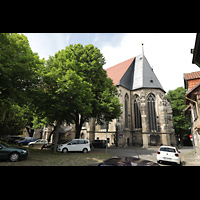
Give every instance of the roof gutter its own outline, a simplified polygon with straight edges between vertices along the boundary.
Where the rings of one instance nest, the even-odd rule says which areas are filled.
[[[197,114],[199,119],[200,119],[199,113],[199,109],[198,106],[197,101],[195,101],[185,96],[186,99],[195,103],[196,105]]]

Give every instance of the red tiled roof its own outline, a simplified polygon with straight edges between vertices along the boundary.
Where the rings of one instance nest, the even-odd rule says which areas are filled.
[[[200,71],[196,71],[198,72],[194,72],[185,74],[185,78],[186,80],[197,79],[199,78],[200,80]]]
[[[197,84],[196,85],[186,92],[185,96],[187,96],[197,88],[200,86],[200,82]]]
[[[124,74],[127,70],[130,65],[134,59],[136,57],[132,57],[134,58],[131,58],[114,66],[109,68],[105,69],[107,72],[108,77],[110,77],[113,81],[114,85],[117,85]]]

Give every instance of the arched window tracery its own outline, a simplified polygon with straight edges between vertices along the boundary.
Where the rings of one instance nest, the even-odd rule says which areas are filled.
[[[142,128],[141,112],[140,109],[140,99],[138,95],[137,94],[133,100],[133,105],[134,121],[134,127],[135,129]]]
[[[127,93],[126,92],[125,99],[125,128],[128,128],[128,107],[129,97]]]
[[[157,117],[155,107],[155,95],[151,93],[147,96],[147,104],[148,114],[149,124],[149,128],[150,132],[156,132],[157,130]]]

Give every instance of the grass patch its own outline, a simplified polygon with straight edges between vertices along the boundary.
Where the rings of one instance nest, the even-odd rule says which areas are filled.
[[[37,149],[33,149],[29,148],[29,154],[27,158],[27,159],[21,161],[15,162],[4,161],[0,161],[0,166],[84,166],[91,165],[102,162],[103,161],[113,156],[109,155],[111,154],[105,155],[105,153],[97,152],[93,152],[93,151],[83,154],[85,153],[67,153],[65,154],[57,152],[53,154],[51,150],[47,149],[45,150]]]

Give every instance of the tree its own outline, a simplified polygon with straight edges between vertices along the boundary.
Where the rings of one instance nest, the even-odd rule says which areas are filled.
[[[6,135],[16,135],[20,134],[27,125],[29,120],[28,113],[29,110],[28,107],[20,107],[20,106],[16,104],[11,104],[13,105],[3,102],[2,103],[0,109],[1,116],[0,120],[0,124],[1,136]]]
[[[21,105],[26,104],[29,99],[30,101],[29,95],[30,96],[32,88],[38,83],[38,74],[36,73],[39,65],[43,65],[44,61],[40,60],[37,53],[33,53],[30,47],[26,36],[22,34],[20,35],[16,33],[0,33],[0,95],[1,93],[0,100],[3,101],[7,101],[16,102]]]
[[[190,121],[189,116],[185,116],[183,115],[183,111],[187,106],[188,105],[184,105],[184,99],[186,91],[187,90],[182,87],[178,87],[177,89],[173,90],[169,90],[166,96],[166,98],[170,101],[172,105],[173,117],[175,132],[178,138],[180,138],[181,144],[183,144],[183,136],[186,134],[190,134],[189,129],[190,125]]]
[[[0,33],[0,100],[1,120],[0,118],[1,135],[10,134],[19,134],[22,129],[25,128],[31,119],[30,115],[32,114],[31,110],[31,104],[34,97],[32,94],[33,89],[35,88],[38,83],[39,78],[39,74],[37,73],[39,66],[44,65],[44,60],[40,60],[37,53],[33,53],[30,47],[26,36],[15,33]]]
[[[44,68],[42,68],[40,73],[42,78],[41,83],[42,87],[38,88],[41,92],[37,100],[39,101],[38,110],[51,121],[57,121],[56,130],[60,124],[64,121],[68,123],[75,123],[76,129],[76,134],[75,138],[80,138],[80,133],[83,123],[93,117],[97,119],[98,123],[100,123],[104,120],[109,121],[120,116],[121,112],[119,100],[116,96],[117,94],[117,90],[111,79],[107,77],[107,74],[103,67],[105,60],[99,49],[90,44],[84,46],[80,44],[71,45],[62,50],[57,52],[54,56],[50,56]],[[57,132],[55,129],[54,136],[59,137]]]

